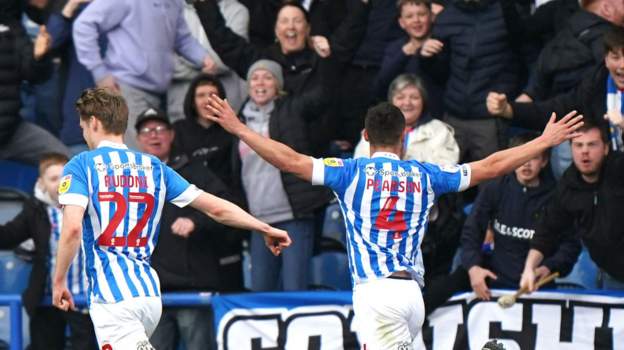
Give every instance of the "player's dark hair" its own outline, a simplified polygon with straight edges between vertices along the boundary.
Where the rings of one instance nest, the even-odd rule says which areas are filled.
[[[128,108],[125,100],[121,95],[114,93],[107,89],[101,88],[85,89],[75,104],[79,115],[82,120],[87,120],[93,116],[101,122],[105,131],[110,134],[121,135],[125,133],[128,121]]]
[[[365,121],[365,128],[369,137],[369,141],[372,146],[393,146],[399,143],[405,128],[405,119],[399,108],[387,102],[383,102],[368,109]]]
[[[617,53],[624,49],[624,28],[617,26],[610,26],[608,30],[605,33],[603,38],[604,42],[605,54],[612,52]]]

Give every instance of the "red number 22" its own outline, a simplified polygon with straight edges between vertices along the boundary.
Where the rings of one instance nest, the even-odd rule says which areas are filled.
[[[375,222],[375,226],[380,229],[394,231],[393,239],[400,239],[402,232],[407,230],[407,225],[404,219],[404,212],[396,210],[396,205],[398,201],[399,197],[388,197],[382,209],[379,213]],[[394,214],[393,220],[390,220],[390,215]]]
[[[114,237],[113,235],[123,219],[126,215],[128,208],[128,204],[123,195],[117,192],[100,192],[97,199],[101,202],[114,202],[116,205],[116,210],[109,224],[103,231],[98,240],[98,245],[102,246],[129,247],[143,247],[147,245],[148,237],[140,237],[141,232],[146,225],[154,208],[154,196],[148,193],[130,192],[128,198],[128,202],[145,203],[146,207],[142,217],[137,221],[136,225],[132,228],[127,237]]]

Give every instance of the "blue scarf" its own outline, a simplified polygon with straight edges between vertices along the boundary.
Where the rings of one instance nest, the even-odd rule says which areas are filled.
[[[607,79],[607,99],[606,101],[607,111],[618,110],[624,115],[624,105],[622,102],[622,96],[623,92],[618,89],[610,74]],[[622,128],[613,124],[609,120],[609,127],[611,144],[612,150],[617,151],[624,151],[624,145],[622,141]]]

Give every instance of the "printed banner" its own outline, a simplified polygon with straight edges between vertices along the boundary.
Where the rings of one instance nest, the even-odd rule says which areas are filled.
[[[490,339],[496,338],[504,345],[506,350],[521,350],[544,349],[549,350],[624,349],[624,294],[588,294],[553,292],[537,292],[519,300],[508,309],[502,309],[496,302],[496,297],[512,292],[493,290],[493,301],[485,302],[475,299],[473,293],[458,294],[431,315],[413,345],[414,350],[437,350],[480,349]],[[299,350],[303,349],[314,350],[359,349],[355,332],[357,323],[351,308],[351,292],[301,292],[297,293],[257,293],[214,297],[215,323],[219,350],[263,350],[274,349]]]

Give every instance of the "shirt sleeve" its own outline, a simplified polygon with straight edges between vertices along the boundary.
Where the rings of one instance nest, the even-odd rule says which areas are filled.
[[[450,192],[461,192],[469,187],[471,176],[471,169],[468,164],[445,166],[440,166],[427,163],[421,164],[425,168],[430,176],[431,183],[435,194],[439,195]]]
[[[174,170],[163,164],[166,189],[166,200],[171,203],[179,207],[185,207],[196,199],[200,195],[202,191],[195,186],[191,184]]]
[[[58,188],[59,198],[59,203],[62,205],[76,205],[86,209],[89,201],[89,192],[86,169],[85,165],[81,157],[75,157],[64,166],[63,175]]]
[[[345,190],[350,182],[350,175],[356,163],[353,159],[327,158],[315,158],[313,161],[312,185],[323,185],[328,187],[337,192],[341,192]]]

